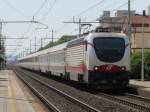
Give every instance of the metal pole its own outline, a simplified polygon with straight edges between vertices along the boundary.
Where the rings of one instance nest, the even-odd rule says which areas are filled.
[[[54,34],[53,35],[54,32],[52,28],[52,44],[53,42],[54,36],[53,38]]]
[[[35,53],[36,51],[36,35],[35,37]]]
[[[144,21],[145,11],[143,10],[142,23],[142,30],[141,34],[142,44],[142,52],[141,50],[142,55],[141,66],[141,81],[144,81]]]
[[[2,22],[0,22],[0,55],[2,55],[2,38],[1,40],[2,36]],[[2,60],[0,60],[0,70],[2,70]]]
[[[81,18],[79,18],[79,38],[81,34]]]
[[[28,49],[25,49],[25,53],[27,57],[28,54]]]
[[[131,31],[131,7],[130,0],[128,0],[128,37],[130,41],[130,44],[132,39],[130,38],[132,37],[131,34],[132,36]]]
[[[43,46],[43,38],[41,38],[41,49]]]
[[[24,51],[22,51],[22,57],[24,57]]]
[[[2,42],[4,43],[2,43],[3,53],[3,57],[4,61],[3,59],[3,64],[2,68],[4,69],[6,64],[5,65],[6,60],[5,53],[5,46],[4,48],[5,44],[5,37]]]
[[[30,55],[31,53],[31,39],[30,41]]]

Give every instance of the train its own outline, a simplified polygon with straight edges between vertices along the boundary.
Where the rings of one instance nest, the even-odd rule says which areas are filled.
[[[80,37],[59,45],[34,53],[19,59],[17,65],[20,67],[26,68],[31,70],[38,71],[59,77],[64,79],[69,80],[88,85],[95,87],[106,89],[121,88],[123,88],[127,86],[129,82],[130,68],[130,42],[128,37],[124,33],[108,32],[101,32],[97,30],[94,31],[89,33],[85,35],[80,36]]]

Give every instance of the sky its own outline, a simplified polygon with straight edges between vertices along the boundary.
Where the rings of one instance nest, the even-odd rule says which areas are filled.
[[[15,20],[24,21],[29,21],[33,20],[33,16],[35,21],[38,21],[44,24],[44,25],[32,23],[13,23],[3,24],[2,35],[5,35],[6,37],[13,38],[20,38],[24,37],[26,39],[6,39],[6,54],[10,56],[15,56],[20,54],[24,51],[29,51],[31,41],[32,51],[36,50],[34,46],[35,42],[35,38],[36,36],[37,49],[40,47],[41,43],[41,38],[51,38],[51,34],[52,28],[54,31],[54,38],[59,38],[63,35],[78,34],[78,29],[77,31],[78,26],[75,24],[66,24],[62,22],[67,21],[73,21],[73,17],[75,21],[78,21],[80,17],[82,21],[96,21],[96,19],[100,17],[100,16],[104,10],[110,10],[111,12],[112,17],[116,11],[117,10],[127,9],[127,1],[129,0],[0,0],[0,20],[3,21],[17,21]],[[148,5],[150,5],[150,0],[131,0],[131,8],[132,10],[136,10],[137,13],[142,13],[142,10],[147,10]],[[47,44],[51,39],[45,39],[44,41],[43,39],[43,44]],[[47,30],[46,26],[48,26]]]

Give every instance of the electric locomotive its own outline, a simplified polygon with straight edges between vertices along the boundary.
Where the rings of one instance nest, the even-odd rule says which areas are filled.
[[[68,80],[76,81],[80,83],[84,83],[95,87],[106,88],[112,88],[110,89],[116,88],[120,88],[127,87],[125,86],[129,83],[130,63],[130,44],[129,39],[126,35],[122,33],[110,32],[102,32],[97,28],[95,31],[85,35],[82,35],[82,37],[75,39],[60,45],[55,46],[39,52],[20,59],[20,64],[18,65],[26,68],[44,72],[47,73],[51,75],[55,75],[59,77],[64,78]]]

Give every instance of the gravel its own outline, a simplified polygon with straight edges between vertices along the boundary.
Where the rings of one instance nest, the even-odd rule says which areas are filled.
[[[47,83],[56,88],[74,97],[92,106],[102,111],[103,112],[138,112],[138,111],[131,108],[129,108],[123,105],[115,103],[104,98],[96,97],[96,95],[94,95],[86,91],[76,88],[72,86],[67,85],[64,83],[50,79],[44,77],[39,75],[36,74],[38,73],[32,73],[28,71],[24,71],[27,72],[32,75],[35,76],[41,80],[43,80]],[[47,94],[51,94],[49,93],[47,92]],[[54,98],[55,100],[55,96],[53,96]]]
[[[77,105],[74,104],[63,97],[52,91],[46,87],[40,84],[34,80],[26,76],[24,76],[22,77],[26,80],[34,87],[43,95],[58,108],[60,111],[65,112],[85,112],[87,111]]]
[[[126,96],[122,96],[124,95],[120,96],[115,96],[117,97],[125,100],[131,102],[140,104],[146,107],[150,107],[150,104],[143,101],[139,100]]]

